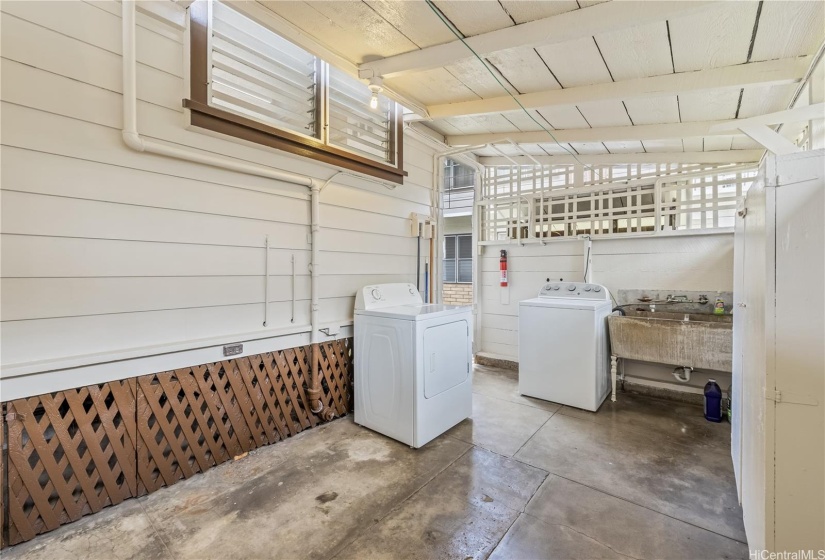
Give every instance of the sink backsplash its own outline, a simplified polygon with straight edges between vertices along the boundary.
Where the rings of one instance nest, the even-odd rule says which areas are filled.
[[[698,303],[678,303],[672,304],[656,303],[656,311],[666,311],[672,313],[685,313],[712,314],[716,298],[721,297],[724,301],[726,315],[731,312],[733,301],[733,292],[728,292],[704,291],[653,290],[619,289],[614,295],[619,305],[632,304],[637,304],[645,310],[647,306],[638,300],[642,298],[649,298],[654,301],[665,301],[669,295],[676,296],[686,296],[689,301],[697,302],[702,295],[707,297],[708,303],[703,305]],[[633,306],[627,309],[634,309]]]

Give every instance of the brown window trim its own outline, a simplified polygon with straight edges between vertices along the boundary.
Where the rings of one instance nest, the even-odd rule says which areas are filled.
[[[394,118],[390,120],[390,152],[393,156],[393,165],[385,164],[324,143],[319,139],[297,134],[208,105],[208,28],[206,0],[198,0],[190,6],[190,99],[183,99],[183,106],[189,110],[191,115],[191,125],[246,141],[270,147],[398,184],[402,184],[407,174],[403,169],[403,115],[398,103],[392,102]],[[320,95],[322,87],[316,95],[316,105],[319,109],[325,95]]]

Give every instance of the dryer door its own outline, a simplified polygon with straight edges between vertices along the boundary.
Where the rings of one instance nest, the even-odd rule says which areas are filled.
[[[465,319],[453,322],[435,325],[427,327],[423,334],[424,398],[429,399],[466,381],[470,375],[470,365],[471,361],[470,350],[468,343],[469,331],[469,323]]]

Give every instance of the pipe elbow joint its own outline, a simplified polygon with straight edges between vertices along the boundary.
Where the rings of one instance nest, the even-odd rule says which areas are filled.
[[[145,144],[143,140],[137,132],[133,131],[123,130],[122,132],[122,136],[125,144],[132,149],[141,152],[145,151]]]

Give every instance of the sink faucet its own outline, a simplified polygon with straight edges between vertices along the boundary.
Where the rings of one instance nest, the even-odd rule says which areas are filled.
[[[666,299],[667,302],[680,302],[684,303],[689,302],[688,296],[684,295],[675,295],[669,294]]]

